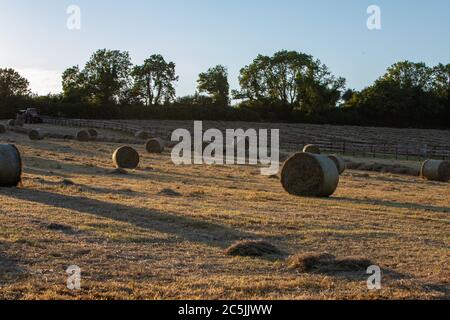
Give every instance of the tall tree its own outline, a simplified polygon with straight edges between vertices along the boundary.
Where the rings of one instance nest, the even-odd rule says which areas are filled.
[[[175,64],[172,62],[166,62],[164,58],[159,54],[155,54],[146,59],[143,65],[134,67],[132,74],[134,79],[134,90],[141,100],[147,105],[160,105],[166,102],[172,101],[175,97],[175,89],[174,84],[179,78],[175,72]]]
[[[8,68],[4,69],[0,68],[0,99],[4,99],[15,96],[26,96],[30,94],[29,83],[27,79],[23,77],[17,72],[15,70]]]
[[[198,89],[200,93],[208,93],[213,98],[213,102],[216,104],[225,106],[229,104],[230,100],[229,95],[229,91],[230,89],[228,79],[228,73],[227,68],[221,65],[217,65],[206,72],[199,74],[198,85]]]

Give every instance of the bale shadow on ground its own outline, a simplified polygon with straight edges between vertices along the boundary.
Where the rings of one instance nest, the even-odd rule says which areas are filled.
[[[27,276],[26,271],[18,265],[18,258],[14,258],[4,252],[8,252],[8,244],[0,241],[0,285],[6,285],[11,283],[15,283],[18,280],[23,278]]]

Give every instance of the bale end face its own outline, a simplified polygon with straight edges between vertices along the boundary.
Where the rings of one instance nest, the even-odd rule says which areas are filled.
[[[332,195],[337,188],[339,181],[339,173],[334,163],[328,157],[309,153],[297,153],[286,161],[281,172],[281,182],[284,189],[290,194],[298,196],[311,197],[327,197]]]
[[[78,141],[82,142],[86,142],[90,140],[91,137],[88,131],[82,130],[78,132],[76,137]]]
[[[321,154],[321,151],[319,147],[315,145],[309,144],[304,147],[303,152],[308,153],[317,154]]]
[[[135,169],[139,165],[140,159],[138,152],[134,149],[130,147],[126,146],[118,148],[115,152],[114,152],[112,157],[114,165],[118,168],[125,169]]]
[[[36,141],[37,140],[42,140],[43,138],[39,130],[31,130],[28,135],[30,140]]]
[[[422,164],[420,172],[420,176],[425,179],[432,181],[445,182],[450,182],[450,162],[446,161],[438,160],[427,160]]]
[[[164,143],[162,140],[158,139],[150,139],[146,144],[146,149],[148,153],[162,153],[164,150]]]

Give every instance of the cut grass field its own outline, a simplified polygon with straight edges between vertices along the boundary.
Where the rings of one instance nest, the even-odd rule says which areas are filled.
[[[59,140],[30,141],[26,136],[10,132],[0,136],[0,143],[15,143],[21,151],[24,163],[23,186],[19,188],[0,188],[0,298],[5,299],[412,299],[450,299],[450,184],[425,181],[417,177],[355,171],[348,171],[343,174],[337,191],[330,199],[315,199],[295,197],[285,193],[278,178],[261,176],[258,168],[251,166],[173,166],[168,152],[158,155],[146,154],[143,146],[135,146],[141,155],[140,167],[123,174],[113,172],[111,155],[120,144],[93,142],[83,143]],[[292,267],[292,256],[310,253],[334,255],[341,262],[357,256],[363,263],[355,263],[356,268],[338,268],[336,263],[310,270]],[[226,248],[240,240],[265,240],[280,250],[280,254],[252,258],[226,255]],[[379,265],[383,272],[381,291],[368,291],[365,264]],[[82,271],[81,291],[72,291],[66,288],[67,275],[65,271],[70,265],[78,265]],[[67,129],[53,128],[59,132]]]

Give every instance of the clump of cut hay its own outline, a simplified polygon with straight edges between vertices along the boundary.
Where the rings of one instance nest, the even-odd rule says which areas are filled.
[[[140,159],[138,152],[134,149],[128,146],[124,146],[119,148],[114,152],[112,157],[114,165],[118,168],[129,169],[134,169],[139,165]]]
[[[7,125],[13,127],[15,126],[15,120],[13,119],[11,119],[7,121]]]
[[[284,189],[292,195],[310,197],[327,197],[332,195],[337,188],[339,181],[339,174],[335,165],[328,157],[320,155],[308,153],[297,153],[287,160],[284,164],[281,173],[281,182]]]
[[[19,185],[21,181],[22,169],[22,159],[19,151],[15,145],[9,144],[0,144],[0,187],[15,187]]]
[[[82,130],[78,132],[76,137],[78,141],[82,142],[86,142],[90,140],[91,137],[88,131],[84,130]]]
[[[2,124],[0,124],[0,134],[2,134],[6,133],[6,126]]]
[[[42,140],[43,138],[43,137],[39,129],[34,129],[30,131],[29,131],[28,135],[29,139],[34,141],[37,140]]]
[[[145,140],[150,138],[150,134],[147,132],[143,130],[142,130],[135,132],[135,137],[138,139]]]
[[[288,268],[304,273],[311,272],[325,273],[344,272],[358,272],[365,273],[368,267],[374,264],[370,260],[365,258],[353,257],[338,259],[333,255],[326,253],[302,253],[290,257],[288,260]]]
[[[245,241],[240,241],[235,243],[225,250],[225,254],[231,256],[257,257],[266,256],[271,256],[283,254],[280,250],[270,243],[265,241],[259,240],[247,240]]]
[[[98,136],[98,131],[92,128],[87,130],[89,131],[88,132],[90,136],[92,139],[96,139]]]
[[[315,145],[309,144],[304,147],[303,152],[308,153],[317,154],[321,154],[321,151],[319,147]]]
[[[450,162],[446,161],[438,160],[427,160],[422,164],[420,172],[420,176],[425,179],[432,181],[446,182],[450,181]]]
[[[164,142],[160,139],[156,138],[154,139],[150,139],[146,144],[146,146],[145,146],[148,153],[162,153],[164,150]]]
[[[329,155],[328,157],[334,162],[339,173],[340,174],[342,174],[346,169],[346,163],[344,159],[338,155]]]

